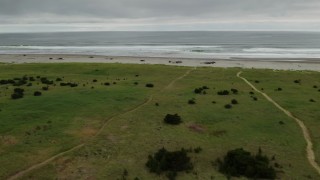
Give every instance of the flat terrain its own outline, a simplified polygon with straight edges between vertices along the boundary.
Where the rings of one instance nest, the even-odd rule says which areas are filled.
[[[274,158],[281,168],[277,168],[277,176],[282,179],[320,179],[319,173],[309,164],[306,155],[306,143],[301,130],[297,123],[256,92],[241,79],[235,75],[242,70],[241,76],[246,78],[260,90],[266,93],[278,103],[304,122],[310,132],[315,151],[316,159],[320,158],[319,130],[320,126],[320,73],[309,71],[281,71],[232,68],[218,68],[206,67],[198,68],[178,66],[152,65],[67,63],[55,64],[0,64],[0,80],[34,76],[35,81],[28,81],[32,86],[23,85],[19,87],[25,90],[23,98],[14,100],[10,98],[16,86],[8,85],[0,85],[0,179],[12,178],[31,179],[121,179],[125,169],[128,173],[127,179],[166,179],[166,176],[151,174],[145,166],[148,156],[163,147],[169,150],[202,147],[202,152],[190,154],[194,167],[191,173],[179,173],[177,179],[227,179],[219,173],[213,163],[217,158],[221,158],[230,150],[241,147],[255,154],[260,147],[264,154]],[[164,124],[163,120],[166,115],[178,113],[184,122],[176,126]],[[216,93],[222,90],[227,90],[238,89],[238,93],[221,96]],[[194,89],[205,86],[209,87],[205,94],[195,94]],[[52,85],[46,85],[41,82],[41,76],[54,81]],[[239,102],[230,109],[225,108],[225,104],[230,104],[233,98]],[[78,85],[78,87],[60,86],[61,82],[66,83],[70,82]],[[42,91],[42,96],[33,96],[34,91]],[[191,105],[187,102],[194,97],[196,103]],[[153,88],[146,87],[147,82],[153,84]],[[42,87],[49,87],[44,91]],[[55,81],[59,78],[63,81]]]

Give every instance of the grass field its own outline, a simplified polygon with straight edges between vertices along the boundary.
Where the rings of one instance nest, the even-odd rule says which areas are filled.
[[[320,122],[320,73],[304,71],[300,72],[227,68],[197,68],[156,65],[94,64],[78,64],[26,64],[16,65],[0,64],[0,79],[11,79],[24,76],[46,77],[50,80],[62,78],[64,82],[76,82],[79,87],[60,86],[60,82],[53,81],[56,85],[49,85],[48,92],[41,89],[45,86],[37,79],[28,87],[24,85],[20,87],[25,89],[24,98],[12,100],[11,95],[15,87],[11,85],[0,85],[0,179],[4,179],[84,142],[83,147],[57,158],[53,161],[24,175],[21,179],[121,179],[125,169],[128,173],[127,179],[166,179],[166,176],[151,174],[145,166],[148,156],[163,147],[169,150],[202,147],[201,153],[190,153],[194,168],[191,173],[179,173],[177,179],[227,179],[211,164],[218,158],[222,158],[228,150],[242,147],[254,153],[261,147],[264,153],[275,158],[282,168],[278,168],[277,176],[282,179],[319,179],[320,177],[307,161],[305,150],[306,144],[299,126],[292,120],[257,93],[249,94],[254,91],[235,74],[241,70],[246,78],[303,121],[311,133],[317,159],[320,158],[319,132]],[[164,115],[177,113],[182,117],[183,123],[177,126],[163,124]],[[233,87],[240,93],[224,96],[216,95],[219,90],[229,90]],[[206,94],[194,94],[194,88],[209,86]],[[235,99],[240,103],[229,109],[224,108],[225,104],[231,104],[231,99]],[[42,96],[37,97],[33,96],[34,91],[42,91]],[[196,104],[190,105],[187,100],[195,99]],[[148,83],[154,84],[153,88],[144,87]],[[101,133],[97,134],[106,121]],[[109,87],[103,84],[109,82]],[[293,82],[300,79],[300,83]]]

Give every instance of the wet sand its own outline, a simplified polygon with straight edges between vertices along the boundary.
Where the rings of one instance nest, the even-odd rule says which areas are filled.
[[[158,64],[169,65],[182,66],[205,67],[222,67],[226,68],[230,67],[251,68],[264,69],[287,70],[305,70],[320,71],[320,59],[263,59],[245,58],[223,59],[207,59],[185,58],[144,57],[131,57],[119,56],[115,57],[111,56],[89,55],[77,55],[55,54],[14,54],[10,55],[2,54],[0,57],[0,63],[13,63],[17,64],[26,63],[72,63],[76,62],[81,63],[115,63],[138,64]]]

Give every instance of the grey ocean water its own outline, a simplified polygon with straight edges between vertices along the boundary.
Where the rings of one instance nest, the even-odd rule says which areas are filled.
[[[122,56],[139,56],[162,57],[179,57],[202,58],[320,58],[320,32],[65,32],[63,33],[12,33],[0,34],[0,54],[23,54],[27,53],[40,54],[57,54],[61,53],[66,54],[86,54],[99,55]]]

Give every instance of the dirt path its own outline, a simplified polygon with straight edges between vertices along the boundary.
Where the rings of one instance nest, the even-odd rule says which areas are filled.
[[[183,75],[175,79],[162,90],[166,90],[172,88],[173,86],[177,81],[182,79],[188,75],[189,75],[189,73],[197,69],[196,68],[196,67],[193,68],[189,70]]]
[[[48,159],[40,163],[33,165],[30,167],[24,170],[20,171],[6,179],[11,180],[17,179],[36,169],[37,169],[53,161],[58,158],[63,156],[68,153],[72,152],[78,149],[79,149],[85,145],[85,143],[82,143],[70,149],[55,155]],[[107,119],[96,134],[93,137],[100,135],[104,128],[113,120],[118,117],[135,111],[146,105],[152,101],[154,95],[151,95],[149,98],[142,103],[120,114],[114,115]],[[162,92],[163,90],[170,89],[172,86],[173,88],[174,83],[181,79],[185,77],[192,71],[196,69],[197,68],[192,68],[182,75],[172,81],[164,88],[159,92]]]
[[[301,129],[305,140],[307,144],[306,151],[306,155],[308,160],[311,165],[317,172],[320,176],[320,168],[315,159],[315,155],[313,149],[313,144],[311,139],[310,134],[307,128],[303,122],[292,114],[291,112],[285,109],[281,106],[265,93],[264,93],[259,90],[245,78],[240,76],[242,72],[241,71],[237,73],[237,77],[241,78],[244,81],[252,88],[257,92],[263,95],[266,99],[283,112],[288,116],[296,121],[299,126]]]

